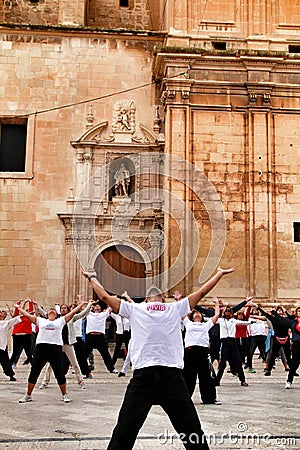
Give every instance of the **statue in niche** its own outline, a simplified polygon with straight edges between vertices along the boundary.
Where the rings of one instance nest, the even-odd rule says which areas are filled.
[[[115,173],[114,178],[115,186],[114,184],[115,195],[118,196],[128,196],[128,193],[130,181],[130,174],[126,167],[125,166],[123,162]]]

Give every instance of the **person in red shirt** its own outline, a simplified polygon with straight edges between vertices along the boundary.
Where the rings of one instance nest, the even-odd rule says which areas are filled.
[[[237,342],[242,362],[246,366],[243,368],[248,368],[250,373],[255,373],[254,369],[250,366],[250,338],[247,325],[237,324],[236,327],[236,335],[235,335]],[[250,312],[252,307],[251,299],[245,312],[241,311],[238,312],[233,316],[237,319],[243,321],[248,321],[250,316]]]
[[[32,326],[30,321],[26,317],[22,317],[21,322],[15,325],[12,332],[13,347],[12,354],[10,358],[10,362],[12,366],[16,365],[18,361],[22,351],[24,349],[27,359],[28,363],[32,364]],[[24,307],[28,313],[32,313],[35,311],[34,304],[31,299],[27,298],[25,301]],[[20,314],[18,308],[14,308],[14,317],[19,316]],[[21,305],[21,301],[16,303]]]

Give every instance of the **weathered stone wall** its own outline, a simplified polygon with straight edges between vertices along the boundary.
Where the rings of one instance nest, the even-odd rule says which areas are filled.
[[[26,31],[21,34],[10,30],[9,34],[2,33],[0,37],[0,108],[2,116],[30,114],[29,132],[33,135],[31,152],[33,161],[32,177],[22,179],[2,173],[0,180],[1,203],[0,286],[0,302],[4,303],[28,296],[35,298],[45,305],[63,301],[65,285],[65,229],[57,214],[66,211],[66,201],[76,183],[76,152],[69,142],[79,139],[86,130],[88,105],[92,103],[95,123],[106,120],[111,122],[113,107],[116,101],[123,98],[128,100],[128,94],[115,94],[124,90],[151,82],[150,52],[154,42],[128,38],[119,40],[106,38],[102,36],[70,37]],[[130,98],[136,103],[136,120],[152,127],[154,112],[150,88],[130,92]],[[103,96],[107,98],[78,105],[77,102]],[[60,108],[75,103],[71,107]],[[41,112],[53,108],[50,112]]]
[[[49,25],[58,25],[59,7],[59,0],[40,0],[36,3],[33,3],[28,0],[5,0],[3,8],[3,23],[22,24]]]
[[[129,7],[119,7],[119,0],[111,0],[107,1],[101,0],[90,0],[87,12],[87,25],[93,27],[99,27],[107,29],[115,29],[122,28],[134,30],[153,30],[153,25],[151,19],[149,8],[149,2],[145,0],[129,0]]]

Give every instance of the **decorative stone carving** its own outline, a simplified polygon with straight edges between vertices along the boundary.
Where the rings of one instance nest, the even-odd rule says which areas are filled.
[[[256,103],[257,101],[257,93],[252,91],[253,92],[249,92],[249,99],[250,103]]]
[[[136,108],[133,100],[120,100],[115,104],[113,112],[112,129],[113,134],[120,132],[122,133],[127,132],[134,134],[135,130],[135,116]]]
[[[270,103],[271,97],[271,92],[264,92],[263,95],[263,103],[268,104]]]

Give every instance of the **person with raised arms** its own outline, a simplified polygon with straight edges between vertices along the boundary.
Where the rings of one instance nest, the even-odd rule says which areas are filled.
[[[217,272],[197,291],[191,294],[180,301],[172,303],[165,303],[162,291],[155,286],[149,288],[144,302],[138,304],[130,303],[108,294],[104,288],[97,279],[96,273],[82,270],[82,274],[89,280],[97,296],[120,315],[130,318],[131,324],[131,345],[130,354],[132,365],[133,375],[127,388],[119,414],[117,423],[108,446],[108,450],[129,450],[133,448],[137,435],[153,405],[160,405],[167,414],[186,449],[206,450],[209,448],[194,405],[191,399],[182,374],[184,352],[181,331],[181,319],[189,313],[203,297],[213,289],[224,275],[233,272],[234,268],[226,269],[218,268]]]

